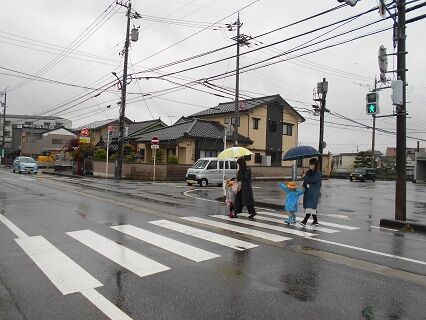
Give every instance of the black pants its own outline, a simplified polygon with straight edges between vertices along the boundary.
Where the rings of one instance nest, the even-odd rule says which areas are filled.
[[[248,207],[247,205],[248,212],[249,214],[253,214],[257,213],[255,211],[254,205],[249,205]]]
[[[302,222],[305,224],[306,224],[311,215],[311,214],[306,214],[305,217]],[[316,214],[312,214],[313,219],[314,222],[318,222],[317,216]]]

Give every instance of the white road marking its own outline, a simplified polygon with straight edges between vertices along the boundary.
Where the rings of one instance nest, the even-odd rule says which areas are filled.
[[[104,256],[141,277],[150,275],[164,271],[170,270],[170,268],[161,264],[142,255],[100,235],[90,230],[80,230],[82,231],[67,232],[67,234],[77,240]]]
[[[143,241],[186,258],[196,262],[204,261],[215,258],[220,257],[220,255],[180,242],[157,234],[131,225],[120,225],[111,227],[111,228]]]
[[[181,224],[166,220],[158,220],[149,222],[149,223],[178,232],[201,239],[208,241],[228,247],[241,251],[252,248],[258,247],[258,245],[230,237],[207,231],[189,226]]]
[[[191,198],[204,201],[219,203],[219,201],[215,200],[206,199],[194,196],[193,195],[189,195],[190,191],[191,192],[202,190],[203,189],[193,189],[191,190],[186,191],[182,194],[184,195]]]
[[[279,235],[268,233],[247,228],[236,226],[231,224],[223,223],[219,222],[198,217],[181,217],[181,219],[198,223],[208,225],[222,229],[228,230],[239,233],[248,235],[253,236],[275,242],[279,242],[289,240],[292,238],[284,237]]]
[[[312,233],[281,227],[277,226],[258,222],[249,220],[230,218],[228,216],[220,215],[210,215],[210,218],[211,217],[228,221],[231,221],[235,223],[239,223],[262,228],[291,234],[299,236],[306,237],[316,236],[317,235]]]
[[[267,221],[282,224],[287,226],[289,225],[285,223],[284,218],[288,217],[284,215],[281,216],[281,219],[265,217],[261,216],[258,213],[255,218],[257,220]],[[317,226],[311,226],[307,225],[304,229],[310,230],[319,231],[326,233],[336,233],[340,232],[340,231],[332,229],[324,228]],[[248,214],[239,214],[246,217],[248,217]]]
[[[0,221],[7,227],[19,238],[23,238],[28,237],[28,235],[2,214],[0,214]]]
[[[349,230],[357,230],[360,228],[344,225],[327,222],[321,221],[319,223],[321,227],[321,225],[328,226],[336,228],[344,229]],[[278,213],[264,212],[259,212],[257,213],[262,214],[277,217],[287,217],[286,215],[276,214]],[[304,218],[296,217],[297,222],[298,221],[302,221],[303,219]],[[322,215],[318,216],[321,217],[321,216]]]
[[[349,217],[345,215],[331,214],[322,214],[320,215],[336,218],[345,219],[349,219]]]
[[[385,253],[372,250],[354,246],[349,245],[330,241],[316,238],[306,237],[304,238],[325,243],[342,247],[349,248],[355,250],[366,252],[378,255],[397,259],[410,262],[419,264],[426,265],[426,262],[424,261],[417,260],[400,256]]]
[[[15,239],[18,244],[57,288],[64,295],[102,286],[102,283],[100,282],[67,256],[54,246],[42,236],[33,236],[35,237],[30,237]]]
[[[132,318],[127,315],[116,306],[103,296],[94,289],[89,289],[80,292],[85,297],[92,303],[102,312],[108,317],[113,320],[132,320]]]
[[[395,231],[399,231],[401,230],[388,228],[376,226],[371,225],[370,228],[380,229],[380,230]]]

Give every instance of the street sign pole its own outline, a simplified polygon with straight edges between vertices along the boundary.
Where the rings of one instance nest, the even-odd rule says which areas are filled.
[[[225,179],[225,160],[224,158],[223,163],[222,182],[223,194],[224,198],[226,196]],[[223,138],[224,144],[224,151],[227,147],[227,131],[225,126],[224,133],[224,140]]]
[[[109,150],[110,136],[110,132],[108,128],[107,136],[107,140],[106,157],[106,165],[105,178],[108,179],[108,173],[109,157]]]
[[[153,151],[154,149],[154,155],[153,170],[153,181],[155,181],[156,175],[156,150],[158,149],[154,148]]]

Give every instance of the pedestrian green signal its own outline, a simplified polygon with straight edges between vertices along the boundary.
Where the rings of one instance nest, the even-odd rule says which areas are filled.
[[[368,105],[368,113],[371,114],[375,114],[376,112],[376,105],[372,104]]]
[[[377,92],[371,92],[373,93],[368,93],[366,96],[366,111],[367,115],[375,115],[379,113],[379,96]]]

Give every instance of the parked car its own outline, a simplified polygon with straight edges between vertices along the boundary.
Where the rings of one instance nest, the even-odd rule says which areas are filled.
[[[375,170],[374,169],[364,168],[356,168],[350,175],[350,181],[352,181],[359,180],[363,182],[369,180],[375,182],[376,178]]]
[[[12,167],[13,172],[18,172],[19,174],[24,173],[31,173],[37,174],[38,170],[38,167],[36,162],[33,158],[29,157],[24,157],[20,156],[20,157],[15,158]]]
[[[201,187],[205,187],[209,184],[216,184],[219,186],[221,186],[223,182],[223,169],[225,164],[225,179],[230,179],[236,176],[237,165],[235,159],[218,160],[217,158],[200,158],[192,167],[188,169],[186,174],[185,179],[188,185],[191,186],[198,183]]]

